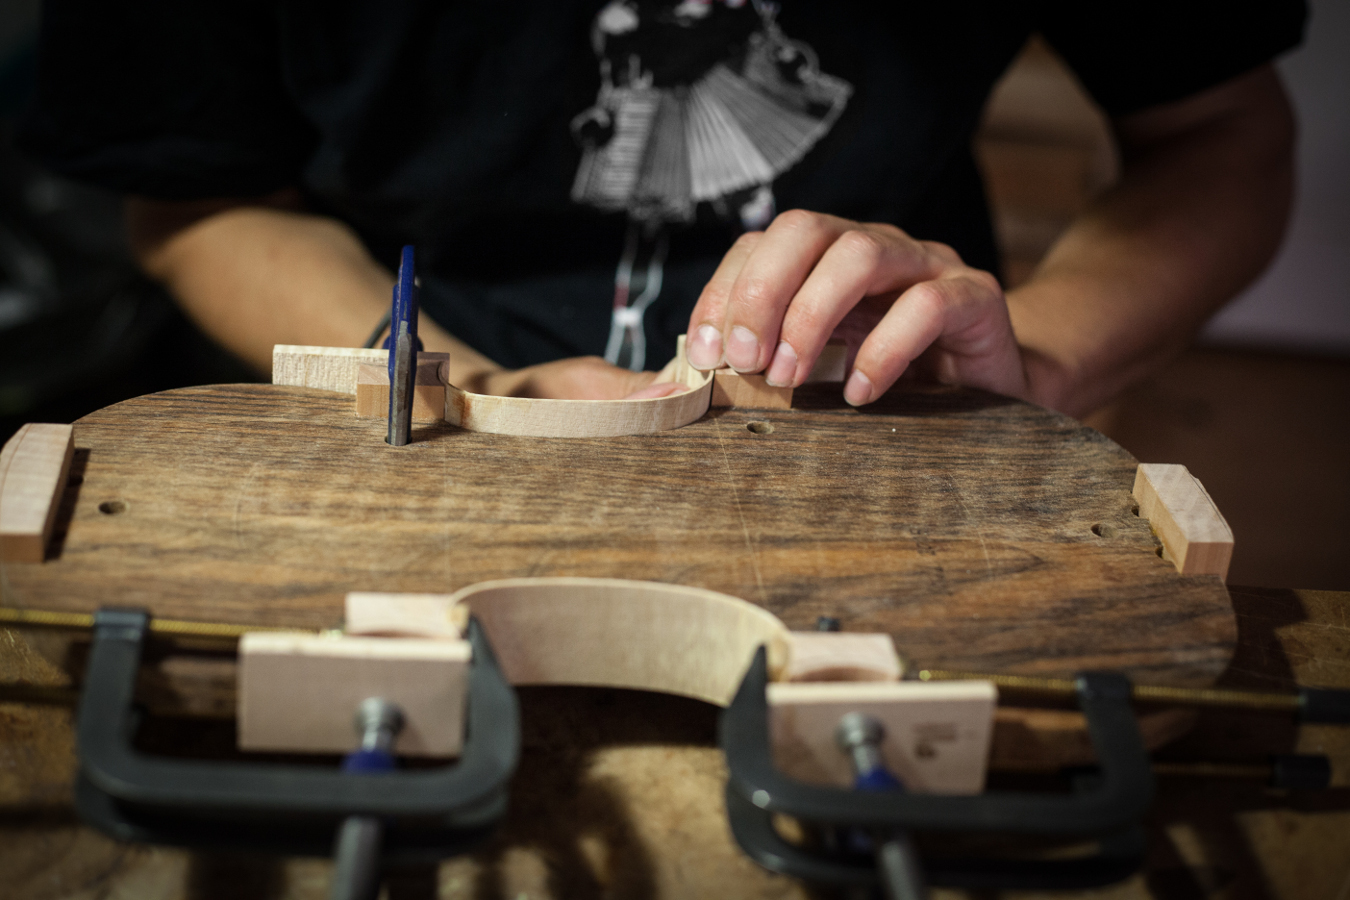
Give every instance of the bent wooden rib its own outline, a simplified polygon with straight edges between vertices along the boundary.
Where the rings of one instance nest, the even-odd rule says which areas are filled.
[[[667,397],[635,400],[573,400],[503,397],[471,393],[447,384],[445,421],[471,431],[518,436],[596,438],[652,433],[682,427],[700,418],[708,409],[712,391],[712,375],[692,368],[684,361],[684,338],[680,336],[676,356],[657,377],[658,382],[671,381],[686,385],[689,391]]]
[[[693,369],[684,361],[683,337],[679,339],[677,356],[658,375],[657,381],[682,383],[690,390],[672,396],[637,400],[570,400],[503,397],[474,393],[446,384],[444,417],[449,423],[470,431],[518,436],[595,438],[652,433],[682,427],[700,418],[708,409],[712,391],[713,375]],[[386,363],[388,350],[377,349],[337,348],[291,345],[274,346],[272,384],[300,386],[356,394],[358,371],[362,365]],[[421,352],[418,361],[447,360],[448,354]]]
[[[704,589],[620,579],[559,577],[507,579],[474,584],[451,595],[449,603],[466,605],[485,629],[503,672],[513,685],[561,684],[639,689],[690,697],[723,706],[730,701],[758,645],[768,647],[771,676],[777,677],[785,665],[789,639],[786,626],[773,614],[744,600]]]

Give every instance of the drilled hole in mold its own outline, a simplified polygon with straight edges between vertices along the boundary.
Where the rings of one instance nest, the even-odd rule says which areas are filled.
[[[746,427],[750,432],[761,435],[770,434],[774,431],[774,427],[769,421],[750,421]]]
[[[124,513],[128,507],[127,502],[120,500],[113,500],[109,501],[105,501],[99,504],[98,510],[105,515],[116,515]]]

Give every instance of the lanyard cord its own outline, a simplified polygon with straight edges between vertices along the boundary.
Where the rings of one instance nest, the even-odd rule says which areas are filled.
[[[662,223],[651,224],[630,220],[626,237],[624,252],[616,270],[615,289],[610,332],[604,357],[610,364],[627,368],[632,371],[640,371],[644,368],[646,351],[644,316],[647,309],[658,297],[662,288],[664,263],[668,250],[668,235]],[[643,274],[643,288],[641,294],[629,305],[633,271],[643,239],[649,230],[655,235],[655,244],[645,264]]]

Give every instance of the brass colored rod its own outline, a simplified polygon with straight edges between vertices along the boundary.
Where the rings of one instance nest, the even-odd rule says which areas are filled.
[[[1290,712],[1299,712],[1302,702],[1300,695],[1208,688],[1193,688],[1150,685],[1133,685],[1131,698],[1136,701],[1198,707],[1215,707]],[[1031,692],[1071,698],[1076,693],[1076,683],[1071,679],[1005,674],[988,674],[939,669],[922,669],[916,674],[920,681],[984,680],[1009,690]],[[168,638],[235,641],[249,631],[290,631],[305,630],[275,626],[260,626],[152,618],[149,627],[151,634]],[[89,630],[93,628],[94,615],[83,613],[31,610],[0,607],[0,626],[50,628],[66,630]]]
[[[202,622],[172,619],[151,618],[149,628],[150,633],[161,637],[229,640],[236,641],[245,633],[253,631],[303,631],[307,630],[275,626],[265,626]],[[0,626],[40,628],[86,631],[92,630],[95,616],[85,613],[19,609],[0,607]]]
[[[81,613],[5,608],[0,608],[0,624],[16,627],[31,627],[70,630],[90,630],[93,626],[93,615]]]
[[[1225,689],[1176,687],[1152,685],[1133,685],[1131,698],[1136,701],[1188,706],[1235,708],[1274,711],[1297,712],[1301,707],[1301,698],[1296,694],[1271,693]],[[1063,697],[1072,697],[1076,691],[1076,683],[1071,679],[1053,678],[1019,675],[985,674],[936,669],[923,669],[918,672],[918,678],[923,681],[986,680],[1001,688],[1046,694]]]

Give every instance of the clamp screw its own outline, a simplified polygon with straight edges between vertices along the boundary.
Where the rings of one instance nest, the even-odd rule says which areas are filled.
[[[367,751],[381,751],[387,753],[391,751],[394,741],[404,724],[404,717],[398,706],[381,697],[369,697],[360,704],[354,718],[355,727],[361,738],[361,749]]]
[[[835,735],[838,746],[850,756],[858,782],[868,781],[876,777],[877,772],[885,773],[880,747],[885,735],[885,729],[881,722],[873,716],[857,712],[849,712],[839,720]]]

